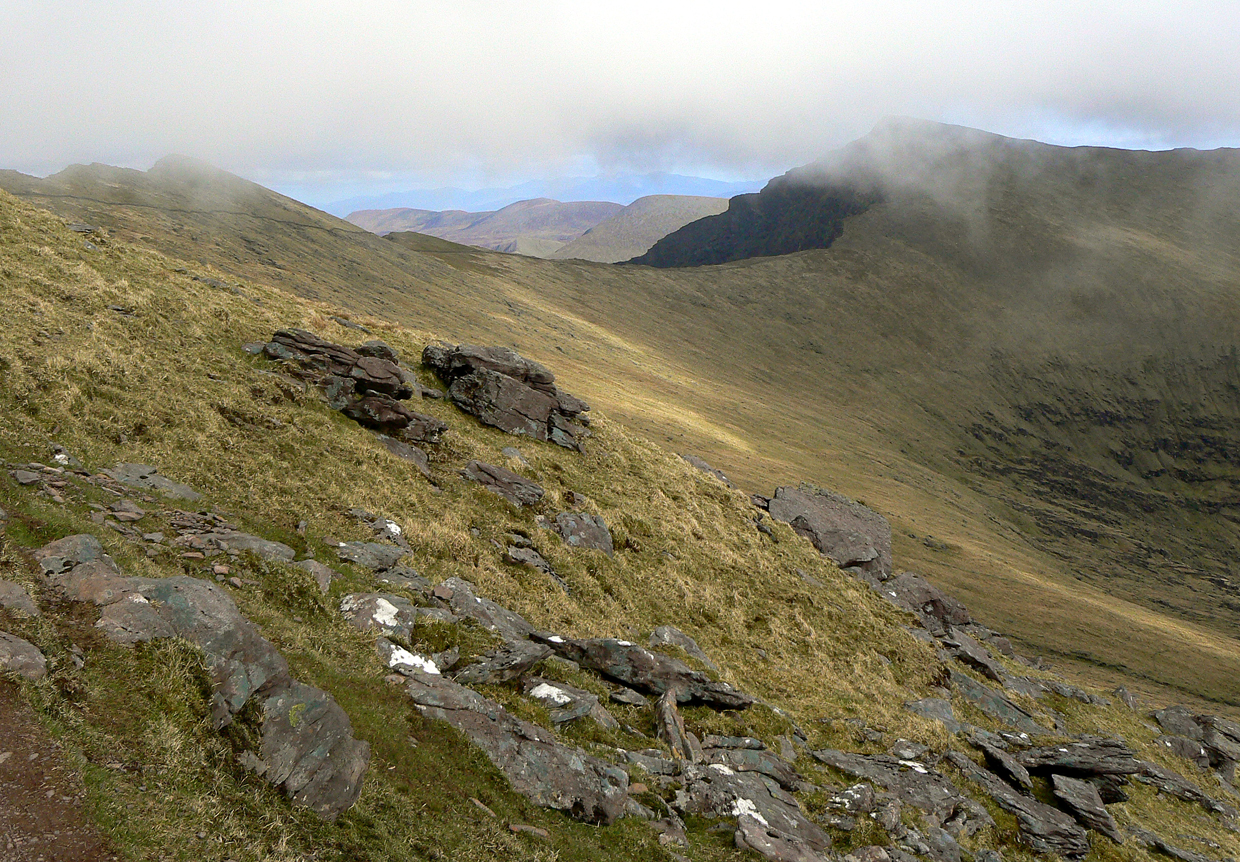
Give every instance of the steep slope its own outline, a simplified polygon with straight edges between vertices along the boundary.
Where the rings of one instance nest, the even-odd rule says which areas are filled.
[[[718,198],[672,195],[653,195],[640,198],[622,210],[548,256],[553,259],[575,259],[611,263],[628,260],[646,252],[655,242],[691,222],[723,212],[729,206],[726,199]]]
[[[227,279],[281,286],[349,309],[453,332],[463,340],[505,343],[557,367],[574,390],[619,420],[678,450],[698,451],[751,492],[805,479],[861,499],[893,518],[898,558],[964,598],[978,618],[1091,677],[1156,693],[1169,689],[1229,703],[1240,703],[1240,655],[1230,567],[1235,544],[1235,386],[1227,348],[1237,340],[1236,153],[1142,153],[1049,147],[931,125],[878,134],[845,150],[866,155],[857,175],[868,180],[886,165],[884,199],[845,222],[829,249],[694,268],[601,267],[427,246],[407,236],[380,239],[237,180],[263,214],[286,208],[290,216],[274,217],[196,206],[192,182],[106,181],[106,172],[68,194],[53,180],[5,179],[18,191],[76,221],[93,221],[120,236],[218,267]]]
[[[420,232],[458,243],[506,252],[545,257],[623,209],[622,204],[594,201],[564,203],[548,199],[518,201],[495,212],[469,213],[457,211],[442,212],[408,209],[360,211],[349,215],[347,221],[378,234],[393,232]]]

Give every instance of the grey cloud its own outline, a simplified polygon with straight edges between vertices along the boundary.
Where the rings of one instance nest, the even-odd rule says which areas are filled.
[[[103,161],[144,167],[168,152],[191,154],[252,177],[371,181],[394,175],[449,181],[466,174],[501,178],[563,171],[587,158],[605,168],[672,169],[691,163],[723,174],[764,173],[813,159],[865,131],[885,114],[967,121],[1000,132],[1043,139],[1091,133],[1158,146],[1240,141],[1240,26],[1231,3],[786,3],[570,3],[394,2],[223,4],[200,2],[28,3],[0,0],[6,24],[0,56],[0,166],[45,172],[75,161]]]

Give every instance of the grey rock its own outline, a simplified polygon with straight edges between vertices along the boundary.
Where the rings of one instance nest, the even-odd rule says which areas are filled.
[[[725,736],[709,734],[702,738],[702,748],[741,749],[746,749],[758,751],[764,751],[768,747],[760,740],[753,737],[745,737]]]
[[[431,583],[412,568],[402,565],[398,565],[376,575],[376,581],[397,588],[428,596],[431,589]]]
[[[0,608],[13,610],[32,617],[41,615],[39,609],[27,591],[22,585],[6,580],[0,580]]]
[[[528,641],[509,641],[497,649],[486,654],[454,675],[455,680],[466,685],[483,684],[495,684],[515,679],[523,675],[538,663],[552,654],[551,648]]]
[[[569,547],[582,549],[599,550],[611,557],[614,553],[612,537],[606,524],[602,517],[579,512],[560,512],[556,517],[553,529]]]
[[[523,565],[554,577],[559,581],[559,576],[555,574],[551,564],[534,549],[527,547],[514,547],[510,546],[506,550],[504,555],[507,562],[517,565]]]
[[[1174,705],[1153,712],[1153,716],[1163,730],[1170,734],[1184,737],[1201,742],[1204,738],[1204,728],[1198,723],[1196,714],[1186,707],[1179,705]]]
[[[1050,746],[1032,748],[1018,754],[1017,758],[1022,766],[1034,773],[1056,773],[1069,776],[1088,776],[1109,774],[1126,775],[1141,773],[1144,767],[1129,747],[1120,740],[1097,737],[1083,737],[1076,741]]]
[[[13,471],[12,475],[15,481],[22,486],[28,486],[38,483],[42,478],[42,474],[27,470],[19,469]]]
[[[1158,791],[1185,801],[1196,803],[1208,811],[1230,817],[1237,816],[1236,808],[1229,804],[1215,799],[1203,792],[1199,787],[1173,771],[1149,762],[1142,762],[1140,774],[1134,775],[1135,781],[1155,787]]]
[[[951,681],[958,692],[983,712],[1000,721],[1023,732],[1034,735],[1050,735],[1051,731],[1037,722],[1033,715],[998,692],[960,672],[951,669],[949,673]]]
[[[508,458],[515,460],[527,467],[531,466],[517,447],[505,447],[501,449],[501,454]]]
[[[102,473],[120,483],[127,486],[155,492],[169,498],[195,502],[201,499],[201,495],[188,485],[173,481],[160,474],[155,467],[142,464],[124,463]]]
[[[391,569],[407,553],[404,549],[384,544],[369,542],[347,542],[337,546],[337,555],[343,561],[351,562],[375,572],[381,572]]]
[[[612,730],[618,730],[620,725],[602,705],[597,696],[592,693],[561,682],[537,678],[526,679],[523,687],[526,694],[543,703],[548,709],[553,722],[560,724],[588,717],[604,728]]]
[[[700,747],[687,732],[678,708],[675,690],[668,690],[661,695],[655,705],[654,716],[656,737],[667,744],[674,758],[692,763],[702,761],[703,753]]]
[[[1114,694],[1128,709],[1136,711],[1138,708],[1138,699],[1124,687],[1120,686],[1115,689]]]
[[[736,749],[707,748],[703,744],[701,761],[710,764],[721,764],[737,772],[758,772],[775,780],[786,790],[793,791],[797,789],[803,780],[792,765],[770,751],[761,751],[748,748]]]
[[[232,550],[251,553],[262,559],[278,562],[292,562],[296,556],[296,550],[282,543],[263,539],[254,535],[233,531],[205,533],[200,537],[207,546],[227,551]]]
[[[411,640],[413,629],[423,619],[441,622],[454,622],[457,617],[441,609],[416,607],[408,598],[386,593],[348,594],[342,598],[340,606],[342,615],[355,627],[363,631],[380,631],[387,635],[407,642]]]
[[[686,765],[682,769],[683,790],[678,793],[674,805],[684,813],[717,817],[737,817],[743,815],[759,818],[770,828],[785,836],[796,838],[815,851],[826,851],[831,845],[830,837],[804,814],[795,798],[781,789],[777,782],[759,773],[751,772],[739,773],[719,764],[705,765]]]
[[[1194,762],[1198,766],[1204,769],[1210,767],[1210,754],[1201,742],[1184,737],[1176,736],[1162,736],[1155,740],[1156,744],[1163,746],[1178,756]]]
[[[942,643],[949,648],[949,654],[960,662],[981,672],[984,676],[1001,683],[1005,681],[1006,674],[987,649],[960,629],[950,626],[942,639]]]
[[[661,646],[672,646],[680,648],[688,655],[696,659],[711,671],[718,672],[718,668],[709,658],[699,646],[694,639],[677,628],[668,624],[655,628],[647,642],[649,646],[656,649]]]
[[[429,457],[423,449],[411,444],[394,438],[385,434],[376,434],[380,442],[391,454],[410,463],[427,478],[430,478]]]
[[[32,681],[40,680],[46,676],[46,659],[39,649],[28,641],[0,630],[0,671],[14,673]]]
[[[54,541],[35,551],[34,556],[45,575],[53,575],[66,572],[81,564],[105,558],[103,549],[97,538],[89,534],[76,534]]]
[[[788,487],[779,487],[767,507],[772,518],[789,523],[797,533],[809,539],[818,550],[842,568],[857,567],[873,581],[885,581],[892,573],[891,530],[886,519],[864,506],[834,492],[814,489],[801,490]]]
[[[814,758],[848,774],[871,782],[887,790],[901,801],[925,811],[940,823],[950,817],[964,795],[948,778],[924,764],[913,761],[902,761],[886,755],[867,756],[830,749],[810,751]]]
[[[868,814],[876,809],[877,801],[876,795],[872,786],[866,783],[858,783],[829,797],[826,803],[829,807],[856,815]]]
[[[1117,843],[1123,844],[1123,838],[1114,819],[1106,809],[1096,787],[1087,782],[1061,775],[1055,774],[1052,778],[1053,790],[1055,795],[1080,823],[1101,833]]]
[[[337,572],[328,566],[313,559],[298,561],[295,565],[307,572],[314,578],[322,593],[326,594],[329,590],[331,582],[339,576]]]
[[[610,698],[612,702],[639,707],[645,707],[649,705],[649,701],[646,697],[635,691],[626,687],[622,687],[618,690],[610,693]]]
[[[625,751],[625,758],[631,764],[639,767],[651,775],[671,776],[678,774],[680,767],[677,761],[664,757],[662,752],[656,749],[638,752],[632,751]]]
[[[733,489],[736,487],[723,472],[713,467],[703,459],[695,455],[683,453],[679,456],[691,466],[700,471],[715,478],[729,488]]]
[[[898,739],[887,751],[890,755],[898,760],[915,761],[924,761],[931,752],[929,747],[923,744],[904,739]]]
[[[543,488],[536,483],[506,469],[475,460],[470,460],[462,474],[468,480],[477,482],[490,491],[500,496],[516,507],[531,506],[539,502],[545,494]]]
[[[399,355],[395,349],[381,340],[368,340],[354,349],[360,356],[374,357],[387,361],[394,365],[399,365],[400,361]]]
[[[801,839],[772,828],[756,817],[748,814],[741,814],[737,819],[737,828],[734,834],[734,842],[737,850],[752,850],[771,862],[829,862],[829,857],[817,852]]]
[[[1031,777],[1027,769],[1015,758],[1001,749],[978,738],[974,743],[977,747],[981,749],[991,770],[1006,780],[1017,789],[1030,795],[1034,789]]]
[[[1002,808],[1016,817],[1023,840],[1038,853],[1054,853],[1068,857],[1084,856],[1090,849],[1086,832],[1067,814],[1019,793],[992,773],[980,767],[959,752],[950,751],[944,756],[972,782],[979,786]]]
[[[716,681],[676,659],[658,654],[630,642],[609,638],[578,640],[535,632],[533,638],[550,646],[557,654],[629,687],[658,695],[673,689],[680,703],[696,701],[718,708],[735,709],[750,706],[755,699],[736,690],[726,683]]]
[[[371,393],[356,398],[348,399],[340,411],[363,426],[407,443],[437,443],[449,427],[441,420],[409,409],[399,401],[387,395],[376,393]]]
[[[498,635],[505,641],[524,641],[534,632],[534,628],[520,615],[476,594],[473,584],[453,576],[434,588],[433,596],[448,604],[454,614],[458,616],[472,618],[488,630]]]
[[[943,636],[951,626],[961,627],[971,624],[971,616],[963,604],[935,587],[919,575],[909,572],[904,572],[875,586],[875,590],[891,603],[917,616],[925,628],[935,634]]]
[[[1129,831],[1135,841],[1157,853],[1167,856],[1180,862],[1217,862],[1209,857],[1172,845],[1156,834],[1140,828],[1130,828]]]
[[[964,725],[956,719],[950,702],[941,698],[928,698],[906,703],[904,707],[915,714],[941,722],[950,733],[957,733],[964,729]]]
[[[587,822],[609,824],[623,814],[628,797],[628,776],[623,770],[561,743],[549,732],[513,716],[498,704],[444,677],[415,672],[410,676],[407,691],[417,707],[428,718],[446,721],[483,750],[494,765],[506,775],[514,789],[538,805],[558,809]]]

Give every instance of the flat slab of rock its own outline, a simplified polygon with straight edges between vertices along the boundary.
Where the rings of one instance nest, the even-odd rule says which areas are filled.
[[[918,715],[940,722],[950,733],[957,733],[965,729],[965,725],[956,719],[950,701],[940,698],[928,698],[905,703],[905,708]]]
[[[390,545],[372,542],[347,542],[337,546],[337,555],[343,561],[351,562],[375,572],[382,572],[390,569],[407,553],[404,549]]]
[[[772,518],[789,523],[796,532],[810,540],[816,549],[844,569],[856,568],[873,581],[886,581],[892,573],[891,529],[886,519],[868,508],[842,495],[826,490],[805,490],[781,486],[767,505]]]
[[[1016,758],[1025,768],[1034,773],[1054,773],[1071,776],[1130,775],[1143,772],[1144,763],[1135,757],[1135,753],[1120,740],[1092,737],[1087,737],[1077,741],[1055,745],[1028,749],[1019,753]]]
[[[949,627],[941,640],[951,656],[965,665],[977,670],[985,676],[1002,684],[1008,677],[1003,668],[983,645],[956,627]]]
[[[655,629],[648,640],[648,646],[656,649],[661,646],[672,646],[680,648],[688,655],[699,661],[710,670],[717,672],[718,668],[703,651],[692,637],[675,627],[668,625],[663,625]]]
[[[1038,853],[1054,853],[1068,857],[1086,856],[1090,849],[1086,831],[1064,812],[1019,793],[995,775],[984,769],[959,752],[950,751],[944,756],[971,781],[980,787],[1002,808],[1015,816],[1024,841]]]
[[[0,580],[0,607],[15,611],[32,617],[40,614],[37,605],[23,586],[12,581]]]
[[[169,498],[194,502],[201,499],[201,495],[188,485],[175,482],[160,474],[155,467],[143,464],[125,463],[108,470],[102,471],[105,475],[122,484],[136,488],[153,491]]]
[[[262,737],[258,752],[247,752],[243,763],[283,790],[296,803],[332,820],[357,800],[370,755],[368,743],[354,739],[347,715],[328,694],[293,680],[284,657],[237,608],[228,593],[214,583],[182,575],[160,579],[124,577],[110,559],[100,555],[52,575],[50,585],[71,600],[90,601],[103,607],[97,626],[113,641],[125,645],[167,637],[183,637],[203,650],[212,687],[211,712],[217,729],[228,725],[247,703],[257,699],[264,715]],[[43,547],[44,559],[64,562],[66,552],[89,557],[98,544],[80,536]]]
[[[1052,776],[1053,793],[1075,817],[1080,823],[1105,835],[1117,843],[1122,844],[1123,838],[1113,817],[1106,809],[1096,787],[1092,783],[1061,775],[1056,774]]]
[[[698,702],[722,709],[744,708],[754,703],[755,699],[738,691],[726,683],[712,680],[704,673],[694,670],[680,660],[656,653],[631,642],[608,638],[578,640],[537,632],[533,638],[551,647],[557,654],[629,687],[658,695],[673,689],[679,703]]]
[[[613,557],[614,551],[612,536],[603,517],[580,512],[562,512],[556,515],[553,528],[566,544],[575,548],[601,551]]]
[[[410,463],[427,478],[431,477],[428,453],[419,447],[384,434],[376,434],[380,442],[391,454]]]
[[[95,536],[88,534],[75,534],[52,542],[35,551],[34,556],[45,575],[55,575],[68,571],[81,564],[105,558],[102,545]]]
[[[254,535],[233,531],[204,533],[200,538],[210,547],[215,547],[225,551],[232,550],[251,553],[262,559],[278,562],[292,562],[296,556],[296,550],[278,541],[267,540]]]
[[[785,834],[772,828],[756,816],[742,813],[737,819],[737,829],[734,835],[735,846],[740,850],[752,850],[771,862],[829,862],[830,857],[816,852],[805,842],[793,836]]]
[[[786,792],[771,778],[756,772],[736,772],[721,764],[701,765],[685,764],[680,775],[685,789],[678,791],[674,805],[684,813],[723,818],[749,816],[782,835],[794,838],[815,851],[826,851],[831,845],[831,839],[822,829],[805,815],[794,797]]]
[[[484,684],[496,684],[519,678],[542,660],[552,655],[552,650],[544,645],[528,641],[513,641],[507,642],[498,649],[486,654],[454,675],[457,681],[465,685]]]
[[[772,752],[747,748],[708,748],[703,744],[701,758],[704,763],[725,765],[737,772],[757,772],[776,780],[785,790],[794,791],[803,780],[791,764]]]
[[[46,677],[46,659],[39,649],[28,641],[0,630],[0,672],[12,672],[29,680],[36,681]]]
[[[1037,722],[1033,715],[997,691],[958,671],[950,670],[949,673],[952,684],[960,694],[988,715],[1020,731],[1033,735],[1050,735],[1051,731]]]
[[[942,774],[919,762],[902,760],[886,755],[867,756],[830,749],[810,751],[815,759],[855,777],[869,781],[889,791],[903,802],[931,814],[941,823],[949,818],[965,796],[952,781]]]
[[[513,716],[497,703],[442,676],[412,672],[406,689],[419,711],[428,718],[446,721],[483,750],[494,765],[506,775],[514,789],[538,805],[564,811],[580,821],[609,825],[623,814],[628,797],[628,777],[624,770],[561,743],[549,732]]]
[[[478,483],[488,490],[518,507],[531,506],[539,502],[544,495],[544,489],[536,483],[504,468],[471,459],[466,466],[462,474],[464,478]]]
[[[526,694],[542,703],[548,708],[551,719],[557,724],[565,723],[588,717],[606,729],[619,729],[620,725],[602,705],[598,697],[592,693],[560,682],[535,677],[526,680],[523,687]]]
[[[488,599],[476,595],[474,585],[462,579],[452,576],[434,588],[432,595],[449,606],[452,612],[458,616],[472,618],[485,628],[507,641],[525,641],[534,631],[533,626],[520,615],[503,607]]]

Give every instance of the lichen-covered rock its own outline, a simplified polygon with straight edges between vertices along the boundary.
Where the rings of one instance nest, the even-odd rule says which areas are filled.
[[[522,676],[542,660],[552,655],[552,650],[544,645],[528,641],[514,641],[507,642],[499,648],[486,654],[454,675],[456,681],[469,685],[502,683]]]
[[[802,811],[796,799],[782,789],[773,779],[756,772],[736,772],[721,764],[701,765],[685,765],[682,770],[681,779],[685,789],[678,791],[674,804],[682,813],[718,817],[753,817],[768,828],[796,839],[816,852],[826,851],[831,845],[831,838]]]
[[[372,542],[348,542],[340,544],[337,548],[337,555],[343,561],[351,562],[375,572],[383,572],[392,568],[407,553],[404,549],[390,545]]]
[[[1106,809],[1096,787],[1088,782],[1057,774],[1052,776],[1053,793],[1082,824],[1103,834],[1117,843],[1123,844],[1123,838],[1113,817]]]
[[[843,569],[856,569],[872,582],[886,581],[892,573],[891,528],[886,518],[841,494],[819,489],[804,490],[781,486],[767,505],[772,518],[789,523],[796,532],[810,540],[815,548]]]
[[[628,795],[628,776],[623,770],[559,742],[552,733],[513,716],[500,705],[465,687],[443,677],[414,671],[410,675],[406,689],[418,709],[429,718],[446,721],[483,750],[494,765],[506,775],[514,789],[538,805],[564,811],[577,819],[593,823],[610,824],[624,813]]]
[[[363,631],[378,631],[407,642],[411,639],[413,630],[420,620],[426,620],[449,623],[457,621],[457,617],[444,609],[418,607],[405,597],[384,593],[348,594],[342,598],[340,607],[342,615],[354,626]]]
[[[574,548],[598,550],[612,556],[614,552],[612,536],[603,517],[580,512],[561,512],[555,518],[554,529],[567,545]]]
[[[0,672],[12,672],[32,681],[37,681],[46,676],[46,659],[40,650],[28,641],[0,630]]]
[[[0,579],[0,607],[15,611],[28,616],[39,616],[40,612],[37,605],[23,586],[14,582]]]
[[[526,680],[523,687],[525,693],[547,706],[551,720],[557,724],[565,723],[588,717],[604,728],[614,730],[619,729],[620,725],[602,705],[597,696],[592,693],[561,682],[534,677]]]
[[[965,797],[949,778],[920,762],[902,760],[886,755],[861,755],[830,749],[810,751],[814,758],[848,774],[872,782],[890,792],[903,802],[916,807],[932,815],[940,823],[948,819]]]
[[[737,829],[734,835],[735,846],[741,850],[752,850],[771,862],[829,862],[829,857],[816,852],[805,842],[795,836],[789,835],[771,827],[757,815],[741,814],[737,819]]]
[[[506,641],[525,641],[534,631],[533,626],[518,614],[505,608],[490,600],[476,595],[474,585],[462,579],[453,576],[435,587],[432,594],[435,598],[444,603],[458,616],[471,618]]]
[[[471,459],[467,464],[462,474],[464,478],[476,482],[489,491],[498,495],[515,506],[522,507],[536,505],[544,496],[544,489],[536,483],[504,468]]]
[[[627,641],[605,638],[579,640],[536,632],[534,639],[547,644],[558,654],[624,685],[658,695],[672,690],[680,703],[699,702],[721,709],[744,708],[756,702],[753,698],[738,691],[726,683],[713,680],[705,674],[694,670],[680,660],[659,654]]]
[[[201,499],[201,495],[188,485],[173,481],[160,474],[157,468],[149,465],[128,463],[124,463],[102,473],[107,476],[124,485],[145,490],[150,490],[170,498],[194,502]]]

